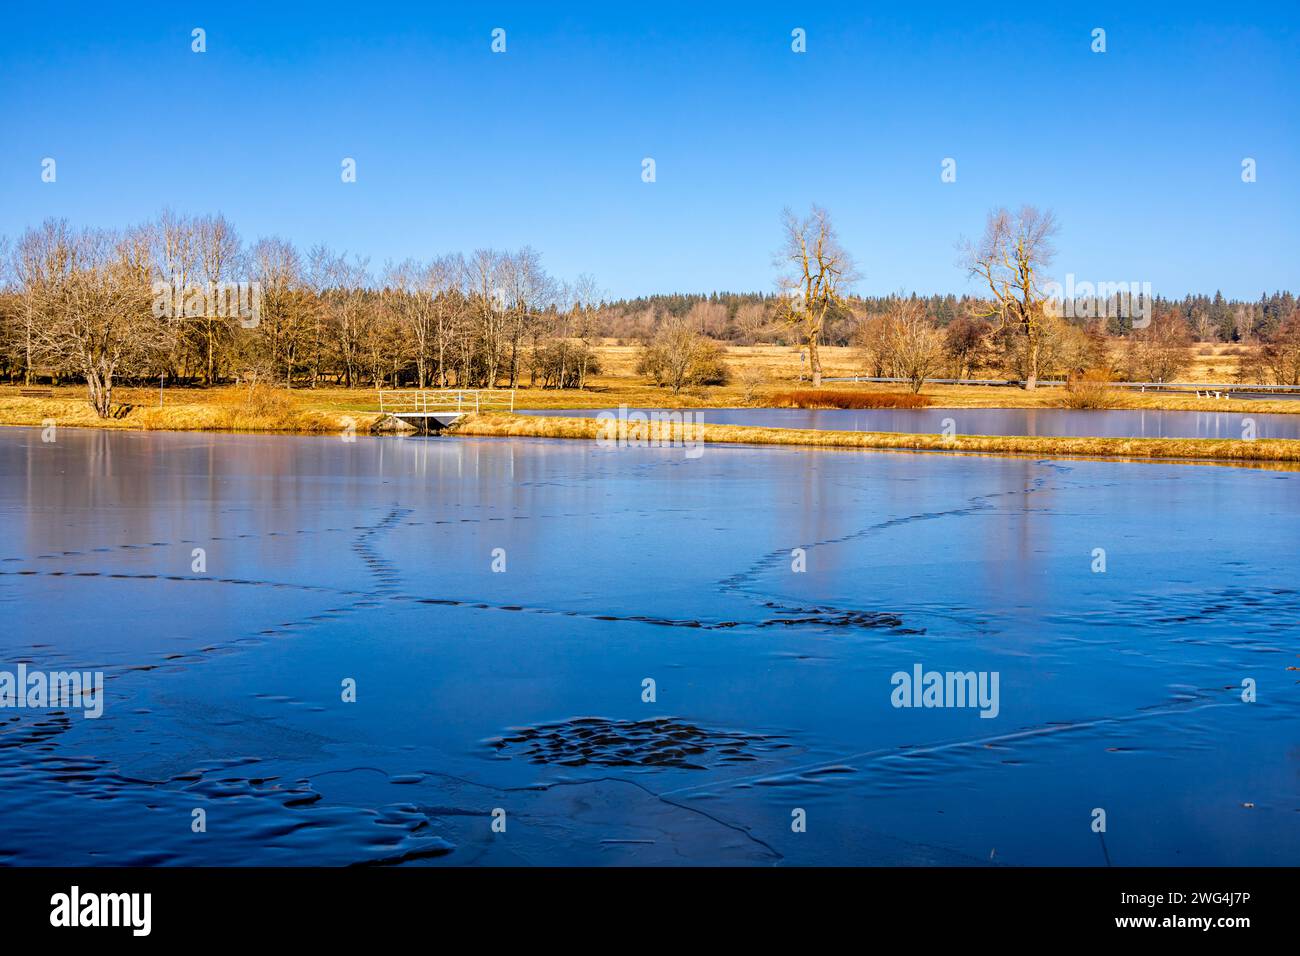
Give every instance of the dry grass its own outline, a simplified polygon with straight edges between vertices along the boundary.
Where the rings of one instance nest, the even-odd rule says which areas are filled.
[[[26,398],[18,395],[17,389],[0,389],[0,425],[38,426],[50,420],[62,427],[92,427],[113,429],[307,433],[328,433],[344,431],[352,421],[357,431],[369,431],[380,417],[373,411],[340,407],[338,402],[319,402],[320,396],[259,386],[252,389],[235,387],[206,390],[173,389],[166,392],[161,406],[157,390],[123,389],[115,392],[115,417],[100,420],[86,401],[84,388],[55,388],[53,398]],[[363,403],[374,395],[350,394],[352,404]]]
[[[907,409],[928,407],[933,403],[929,397],[908,392],[885,392],[848,389],[823,389],[799,390],[777,393],[771,397],[770,403],[777,407],[858,409],[901,408]]]
[[[1300,462],[1300,440],[1155,439],[1085,438],[1030,436],[961,436],[946,438],[937,434],[907,434],[795,429],[702,424],[702,440],[708,443],[781,445],[833,448],[890,449],[1063,457],[1116,458],[1128,460],[1195,460],[1229,462]],[[457,434],[496,437],[534,437],[596,440],[603,426],[595,419],[501,415],[482,415],[462,420],[454,429]],[[628,438],[648,438],[647,423],[628,423]]]
[[[1110,386],[1110,377],[1103,371],[1088,371],[1083,376],[1074,376],[1069,379],[1060,402],[1063,407],[1073,409],[1114,409],[1120,402],[1120,396],[1117,390]]]
[[[221,430],[244,432],[271,432],[324,433],[340,431],[348,426],[347,416],[339,416],[300,406],[290,391],[273,388],[264,384],[257,384],[250,387],[227,390],[213,405],[217,413],[215,427]],[[360,427],[353,418],[352,427]]]

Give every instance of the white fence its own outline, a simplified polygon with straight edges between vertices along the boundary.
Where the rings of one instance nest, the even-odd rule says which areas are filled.
[[[378,392],[380,412],[396,416],[422,416],[438,414],[464,414],[485,411],[514,411],[515,389],[498,390],[422,389],[396,390],[381,390]]]

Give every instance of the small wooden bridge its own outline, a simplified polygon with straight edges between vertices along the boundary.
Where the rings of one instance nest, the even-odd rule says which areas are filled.
[[[454,423],[464,415],[490,411],[514,411],[515,389],[496,390],[430,389],[380,390],[378,394],[380,413],[414,426],[424,433],[440,431]]]

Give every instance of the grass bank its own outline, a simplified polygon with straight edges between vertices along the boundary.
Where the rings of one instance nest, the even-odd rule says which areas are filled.
[[[165,392],[160,404],[158,390],[122,389],[114,391],[114,417],[101,420],[87,402],[84,388],[52,388],[50,397],[23,397],[17,388],[0,390],[0,425],[41,426],[50,421],[59,427],[87,427],[128,430],[162,430],[316,434],[339,433],[350,427],[363,433],[371,430],[381,416],[364,408],[374,393],[350,393],[350,403],[338,398],[275,389],[219,388],[207,390],[175,389]]]
[[[910,434],[774,428],[710,424],[700,425],[705,443],[777,445],[838,448],[885,449],[1094,458],[1113,458],[1133,460],[1195,460],[1229,462],[1300,462],[1300,441],[1268,439],[1250,441],[1221,439],[1112,438],[1025,436],[983,436],[969,435],[946,438],[937,434]],[[487,414],[464,419],[454,427],[455,434],[494,437],[533,437],[595,440],[603,427],[596,419]],[[645,423],[628,423],[628,438],[645,438],[649,435]]]

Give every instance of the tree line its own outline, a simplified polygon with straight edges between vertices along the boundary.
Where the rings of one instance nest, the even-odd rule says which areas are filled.
[[[564,283],[547,273],[536,250],[503,251],[488,249],[389,263],[374,271],[367,260],[317,244],[304,252],[278,236],[245,243],[232,223],[219,215],[188,217],[167,211],[152,221],[123,230],[77,229],[60,219],[50,219],[13,240],[0,240],[0,375],[13,382],[83,380],[98,414],[110,415],[115,384],[164,378],[174,383],[210,385],[232,382],[266,382],[289,388],[318,386],[515,387],[522,383],[549,388],[581,388],[598,369],[594,345],[602,296],[590,276]]]
[[[1300,312],[1290,291],[1265,295],[1256,303],[1230,302],[1223,297],[1188,296],[1179,302],[1157,297],[1139,283],[1059,285],[1048,280],[1058,225],[1053,214],[1030,206],[990,211],[979,240],[961,242],[961,262],[982,295],[855,297],[849,290],[858,273],[852,257],[840,242],[828,211],[814,205],[808,215],[782,214],[782,243],[774,256],[778,291],[772,295],[661,296],[610,305],[604,310],[602,332],[630,332],[646,342],[642,371],[674,366],[662,356],[675,351],[678,369],[697,369],[695,384],[703,383],[715,364],[690,334],[750,344],[768,341],[799,346],[808,365],[813,388],[822,384],[821,347],[826,344],[858,346],[864,372],[874,377],[903,377],[916,390],[933,377],[969,378],[981,374],[1015,380],[1032,390],[1040,379],[1171,382],[1190,367],[1194,343],[1220,341],[1252,343],[1237,373],[1238,379],[1300,385]],[[676,391],[682,384],[680,374],[671,383]]]
[[[798,344],[798,330],[778,319],[783,295],[777,292],[717,292],[709,293],[674,293],[608,301],[600,316],[599,336],[638,342],[668,317],[694,316],[707,334],[716,340],[736,345]],[[1257,344],[1267,342],[1300,305],[1295,294],[1280,290],[1252,300],[1227,299],[1222,293],[1188,295],[1178,300],[1155,294],[1153,301],[1155,312],[1179,314],[1187,323],[1195,342],[1218,344]],[[825,326],[823,343],[835,346],[852,346],[861,315],[884,313],[900,294],[876,296],[846,295],[846,308],[831,311]],[[986,300],[972,294],[909,294],[904,297],[917,301],[935,324],[943,328],[986,305]],[[1121,338],[1133,330],[1131,317],[1107,317],[1102,324],[1106,334]]]
[[[990,212],[981,239],[963,244],[963,263],[979,294],[858,296],[850,291],[859,274],[825,210],[815,206],[804,216],[785,210],[773,263],[778,276],[773,293],[674,294],[607,302],[588,275],[567,283],[548,275],[536,250],[478,250],[371,266],[368,260],[318,244],[304,251],[278,236],[246,242],[222,215],[186,216],[167,210],[153,220],[122,230],[76,228],[52,218],[11,240],[0,236],[0,376],[10,381],[83,381],[99,415],[111,415],[115,385],[164,379],[175,384],[267,383],[284,387],[359,386],[583,388],[600,370],[595,345],[608,338],[640,343],[639,374],[670,388],[726,383],[731,374],[720,344],[787,344],[803,351],[814,386],[820,384],[822,345],[857,345],[863,373],[908,379],[916,389],[932,377],[1009,376],[1032,388],[1038,380],[1086,374],[1168,382],[1188,367],[1194,342],[1252,343],[1241,374],[1258,381],[1300,385],[1300,315],[1294,294],[1280,291],[1251,302],[1199,295],[1174,300],[1152,297],[1141,321],[1123,310],[1053,309],[1044,289],[1056,219],[1032,207]]]

